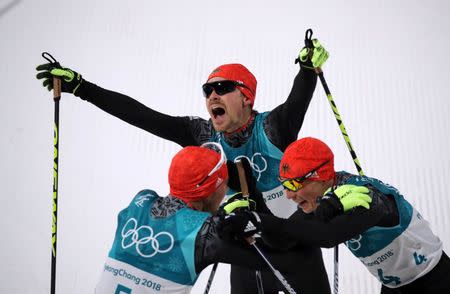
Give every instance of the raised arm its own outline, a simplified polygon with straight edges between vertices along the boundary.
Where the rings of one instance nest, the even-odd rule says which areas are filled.
[[[328,57],[328,52],[322,47],[318,41],[315,41],[315,47],[311,49],[305,47],[301,50],[299,55],[300,65],[300,71],[296,76],[290,93],[286,101],[272,110],[266,119],[265,124],[265,129],[272,143],[277,146],[280,150],[284,151],[287,146],[292,142],[296,140],[304,120],[305,115],[313,95],[317,81],[317,76],[313,67],[320,67],[324,64]],[[315,60],[313,65],[311,60]]]
[[[82,99],[90,102],[106,112],[126,122],[151,133],[159,137],[175,142],[182,146],[195,145],[200,145],[199,138],[197,132],[201,131],[202,126],[207,129],[209,123],[204,119],[185,116],[172,116],[158,112],[146,106],[132,98],[122,94],[102,88],[89,82],[85,82],[80,87],[76,94]]]
[[[44,80],[43,85],[50,90],[53,88],[52,80],[53,76],[61,78],[62,84],[62,91],[72,94],[95,105],[104,111],[126,122],[149,132],[162,138],[175,142],[182,146],[202,144],[201,138],[210,136],[211,130],[208,122],[200,118],[171,116],[158,112],[127,96],[110,90],[104,89],[82,78],[80,74],[68,68],[63,68],[57,63],[47,63],[37,67],[38,73],[36,78]]]

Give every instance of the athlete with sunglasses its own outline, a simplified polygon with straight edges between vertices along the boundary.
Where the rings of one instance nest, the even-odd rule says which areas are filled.
[[[443,250],[442,242],[431,230],[429,224],[420,214],[395,188],[376,179],[343,172],[334,172],[334,155],[326,144],[316,138],[304,138],[291,144],[286,150],[280,164],[280,179],[287,192],[287,197],[297,203],[300,209],[288,219],[279,219],[270,215],[239,213],[228,216],[221,225],[223,234],[245,237],[258,233],[266,243],[278,249],[294,247],[300,245],[320,246],[329,248],[344,242],[349,249],[382,284],[381,293],[450,293],[450,259]],[[364,199],[369,195],[371,199],[370,207],[350,209],[347,213],[341,214],[354,204],[355,199]],[[255,223],[253,231],[245,230],[247,222]],[[345,201],[348,196],[358,194],[366,195]],[[321,218],[332,219],[328,221],[318,222]]]
[[[44,80],[43,85],[51,90],[53,86],[53,77],[60,77],[62,81],[62,91],[70,93],[92,103],[101,109],[131,124],[158,136],[184,146],[193,145],[198,146],[207,141],[219,142],[223,147],[227,156],[231,161],[244,156],[250,160],[254,175],[257,180],[257,188],[262,192],[268,207],[275,216],[288,217],[297,209],[287,198],[283,188],[278,181],[278,166],[283,152],[287,146],[297,138],[316,85],[317,76],[313,68],[322,66],[328,57],[328,53],[317,40],[313,40],[313,48],[302,48],[298,56],[300,70],[294,80],[293,86],[286,101],[270,111],[261,113],[254,110],[257,82],[253,74],[242,64],[226,64],[218,67],[210,74],[202,88],[205,98],[205,105],[210,116],[209,120],[189,116],[175,117],[160,113],[125,95],[102,88],[82,78],[80,74],[68,68],[63,68],[57,63],[39,65],[37,78]],[[329,285],[320,248],[306,248],[298,251],[298,263],[310,263],[314,265],[298,275],[310,276],[316,283],[315,287],[303,286],[299,293],[330,293]],[[248,293],[256,293],[255,273],[232,266],[231,273],[231,288],[233,294]],[[266,293],[277,292],[277,288],[282,290],[270,272],[262,272]]]
[[[201,146],[189,146],[184,148],[173,157],[169,171],[170,194],[162,198],[153,190],[142,190],[133,198],[129,205],[119,213],[115,237],[95,290],[95,294],[128,293],[189,293],[199,274],[208,265],[219,262],[237,264],[254,269],[266,268],[265,262],[252,248],[223,240],[218,236],[217,227],[220,218],[216,213],[225,195],[228,182],[239,183],[236,167],[228,172],[233,165],[226,164],[226,158],[220,145],[216,143],[206,143]],[[294,271],[294,259],[287,260],[284,252],[268,252],[268,256],[281,272]],[[246,177],[251,176],[250,171]]]

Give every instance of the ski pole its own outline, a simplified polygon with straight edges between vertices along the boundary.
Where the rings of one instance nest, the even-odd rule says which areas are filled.
[[[279,271],[275,269],[271,263],[266,257],[257,245],[255,239],[249,236],[246,240],[251,246],[253,246],[258,253],[263,259],[270,269],[274,275],[288,292],[290,294],[296,294],[295,290],[293,289],[283,275]],[[249,192],[244,169],[241,161],[237,161],[236,163],[238,171],[239,178],[241,186],[241,190],[244,197],[249,197]],[[261,286],[263,281],[258,281]],[[257,289],[259,290],[260,285]],[[257,276],[258,278],[258,273]]]
[[[336,245],[334,248],[334,292],[332,293],[337,294],[338,294],[339,278],[338,273],[339,275],[339,245]]]
[[[354,150],[340,114],[332,96],[328,86],[324,77],[323,70],[319,67],[315,68],[315,70],[320,80],[326,94],[329,102],[346,144],[355,165],[359,175],[364,176],[364,173],[362,169],[358,158]],[[338,294],[338,286],[339,276],[338,272],[339,260],[338,255],[339,245],[334,247],[334,294]],[[305,34],[305,45],[310,48],[314,47],[313,46],[311,37],[313,33],[311,29],[308,29]]]
[[[280,272],[274,268],[272,264],[270,262],[262,252],[259,247],[255,244],[257,242],[253,239],[252,243],[250,243],[256,250],[266,263],[269,267],[275,276],[281,283],[286,290],[287,290],[289,294],[296,294],[295,290],[292,288],[288,282]]]
[[[264,289],[262,281],[262,276],[261,271],[257,270],[255,274],[256,278],[257,285],[257,289],[258,293],[263,294],[264,294]]]
[[[321,68],[317,67],[315,71],[319,77],[320,80],[328,99],[330,105],[334,114],[349,151],[351,155],[359,175],[364,176],[364,173],[362,169],[358,158],[356,154],[351,143],[350,138],[347,132],[342,119],[335,102],[330,91]],[[308,46],[312,47],[312,40],[311,38],[313,33],[311,29],[307,29],[305,36],[305,44],[308,44]]]
[[[242,162],[239,160],[236,164],[241,166],[241,168],[238,168],[239,177],[241,188],[242,191],[247,191],[245,195],[243,192],[243,196],[246,200],[249,197],[247,184],[246,181],[242,181],[241,179],[245,179],[245,172],[242,167]],[[218,263],[215,263],[212,269],[209,277],[207,283],[204,293],[204,294],[208,294],[218,266]],[[258,280],[258,293],[261,293],[259,289],[260,285],[262,285],[262,280],[260,281]],[[256,277],[260,279],[261,279],[261,277],[260,272],[258,276],[258,270],[256,273]]]
[[[56,264],[57,242],[57,210],[58,188],[58,169],[59,149],[58,151],[59,143],[59,103],[61,96],[61,81],[59,78],[53,77],[53,89],[54,111],[54,138],[53,143],[54,147],[53,162],[53,175],[52,216],[52,246],[51,269],[51,294],[55,294],[56,286]],[[48,52],[43,52],[42,57],[51,63],[58,63]]]
[[[214,263],[213,267],[210,274],[207,284],[205,289],[204,294],[208,294],[210,290],[210,288],[212,284],[212,282],[214,278],[218,265],[218,263]]]
[[[249,198],[249,192],[244,170],[241,159],[236,162],[238,172],[241,189],[242,195],[244,199],[248,200]],[[263,285],[261,272],[258,270],[255,271],[255,276],[257,287],[258,294],[264,294],[264,290]]]

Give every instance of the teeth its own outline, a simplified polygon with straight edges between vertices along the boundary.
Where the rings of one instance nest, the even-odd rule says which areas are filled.
[[[219,105],[215,105],[211,107],[211,112],[214,117],[218,117],[217,116],[225,114],[225,111],[223,107]]]

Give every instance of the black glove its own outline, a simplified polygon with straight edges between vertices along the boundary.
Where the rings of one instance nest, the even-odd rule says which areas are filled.
[[[332,218],[339,214],[341,214],[351,210],[357,207],[363,207],[366,209],[370,209],[370,204],[372,201],[370,194],[370,190],[364,186],[358,186],[349,184],[345,184],[338,187],[334,189],[328,189],[321,198],[318,198],[319,205],[315,212],[318,217],[324,221],[328,221]]]
[[[61,92],[71,93],[75,95],[79,87],[83,81],[82,76],[76,72],[68,68],[63,68],[57,61],[52,63],[48,63],[37,66],[35,70],[39,71],[35,78],[40,79],[44,79],[43,86],[46,87],[50,92],[53,88],[53,77],[57,77],[61,79]]]
[[[248,211],[241,211],[229,214],[222,218],[217,226],[220,237],[226,240],[243,240],[249,237],[260,237],[261,233],[261,222],[259,217],[256,212]]]
[[[323,197],[317,198],[318,205],[317,208],[314,213],[321,221],[327,222],[336,216],[343,213],[343,207],[339,199],[335,194],[330,193]]]

